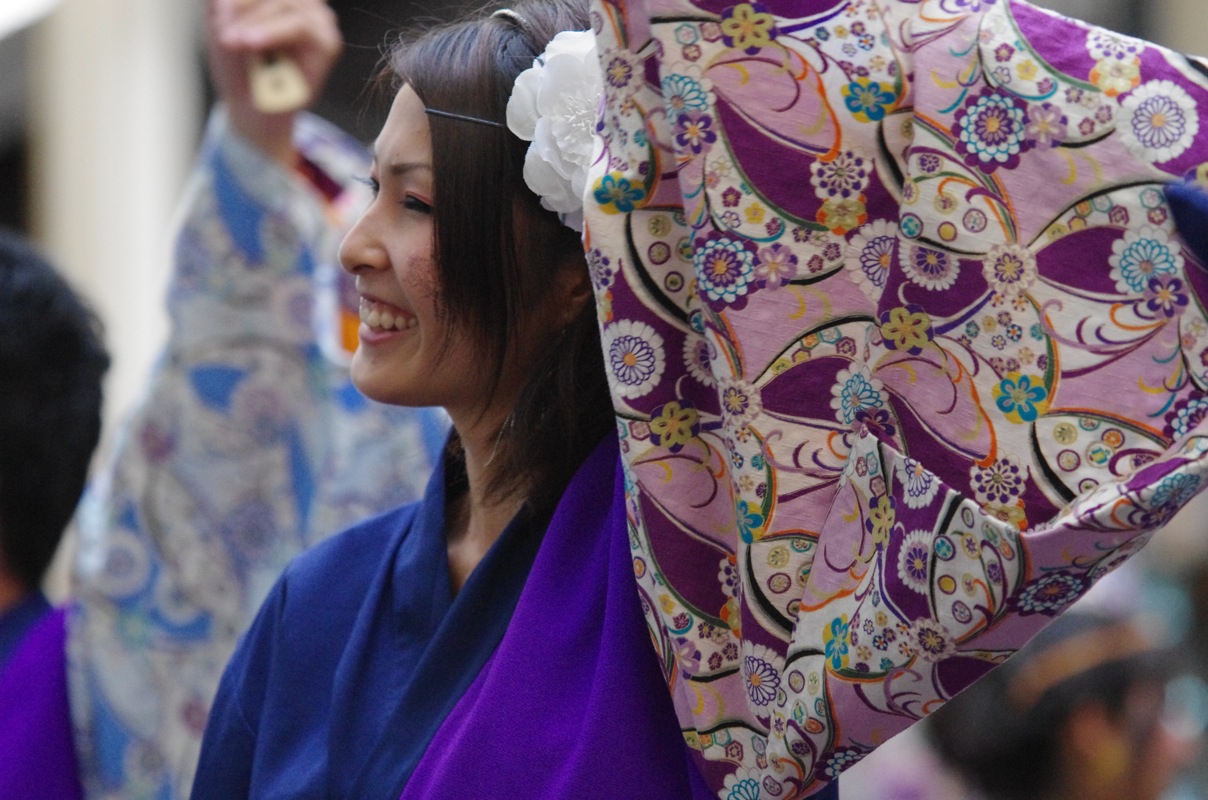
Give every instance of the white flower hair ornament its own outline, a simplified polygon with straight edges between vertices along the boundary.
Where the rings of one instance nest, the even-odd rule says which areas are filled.
[[[596,132],[597,111],[603,95],[603,79],[596,52],[595,37],[591,31],[564,31],[555,36],[533,65],[517,77],[506,113],[508,128],[521,139],[530,142],[522,174],[527,186],[540,197],[542,207],[558,213],[563,223],[579,232],[583,231],[583,211],[588,169],[603,151],[602,141]]]

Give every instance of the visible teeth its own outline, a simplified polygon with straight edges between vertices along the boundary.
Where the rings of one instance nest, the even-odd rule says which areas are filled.
[[[363,298],[360,303],[359,312],[361,321],[371,328],[381,330],[405,330],[415,327],[418,321],[401,313],[397,315],[389,309],[380,307]]]

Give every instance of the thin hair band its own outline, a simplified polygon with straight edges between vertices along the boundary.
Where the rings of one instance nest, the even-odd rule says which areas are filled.
[[[490,15],[493,18],[497,17],[506,19],[511,21],[519,27],[524,28],[525,24],[524,19],[515,11],[509,8],[499,8]]]
[[[483,118],[460,114],[433,108],[425,107],[425,112],[428,114],[463,121],[476,123],[490,126],[498,128],[505,128],[504,124],[496,121]]]

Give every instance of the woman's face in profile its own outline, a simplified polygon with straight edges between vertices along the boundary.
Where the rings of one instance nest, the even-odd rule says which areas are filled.
[[[433,257],[434,244],[432,143],[428,117],[421,99],[405,84],[396,96],[382,130],[375,143],[371,180],[376,191],[372,202],[346,236],[339,251],[342,267],[356,277],[361,320],[351,372],[354,383],[363,394],[380,402],[409,406],[443,406],[456,419],[482,413],[493,400],[510,404],[534,357],[567,317],[568,309],[557,307],[561,300],[554,291],[526,315],[516,340],[509,343],[503,356],[506,362],[496,394],[491,394],[495,363],[486,363],[488,350],[462,327],[448,325],[442,309],[440,274]]]
[[[406,406],[441,405],[451,409],[481,401],[484,369],[467,335],[451,334],[441,313],[439,275],[433,259],[433,178],[430,130],[422,102],[408,85],[397,94],[375,146],[371,178],[376,192],[373,200],[341,244],[340,259],[344,268],[356,276],[356,286],[360,299],[359,345],[352,361],[352,377],[358,388],[372,400]]]

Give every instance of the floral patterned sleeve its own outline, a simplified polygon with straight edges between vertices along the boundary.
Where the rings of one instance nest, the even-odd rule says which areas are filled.
[[[1208,266],[1180,238],[1162,188],[1172,181],[1204,181],[1208,150],[1206,63],[1009,0],[805,0],[761,4],[728,0],[595,0],[594,21],[607,96],[600,123],[606,146],[588,181],[587,236],[625,462],[634,564],[651,627],[687,740],[719,798],[805,797],[999,663],[1134,551],[1202,486],[1208,459]]]
[[[169,294],[172,333],[143,399],[89,489],[79,515],[69,646],[73,711],[86,788],[91,797],[186,797],[212,695],[233,646],[286,562],[307,546],[356,520],[419,497],[443,437],[445,422],[441,412],[383,407],[365,400],[349,383],[344,339],[355,334],[356,308],[333,257],[343,228],[365,199],[349,179],[368,168],[360,145],[315,118],[298,125],[299,172],[290,175],[230,133],[219,111],[210,124],[199,161],[187,187]]]

